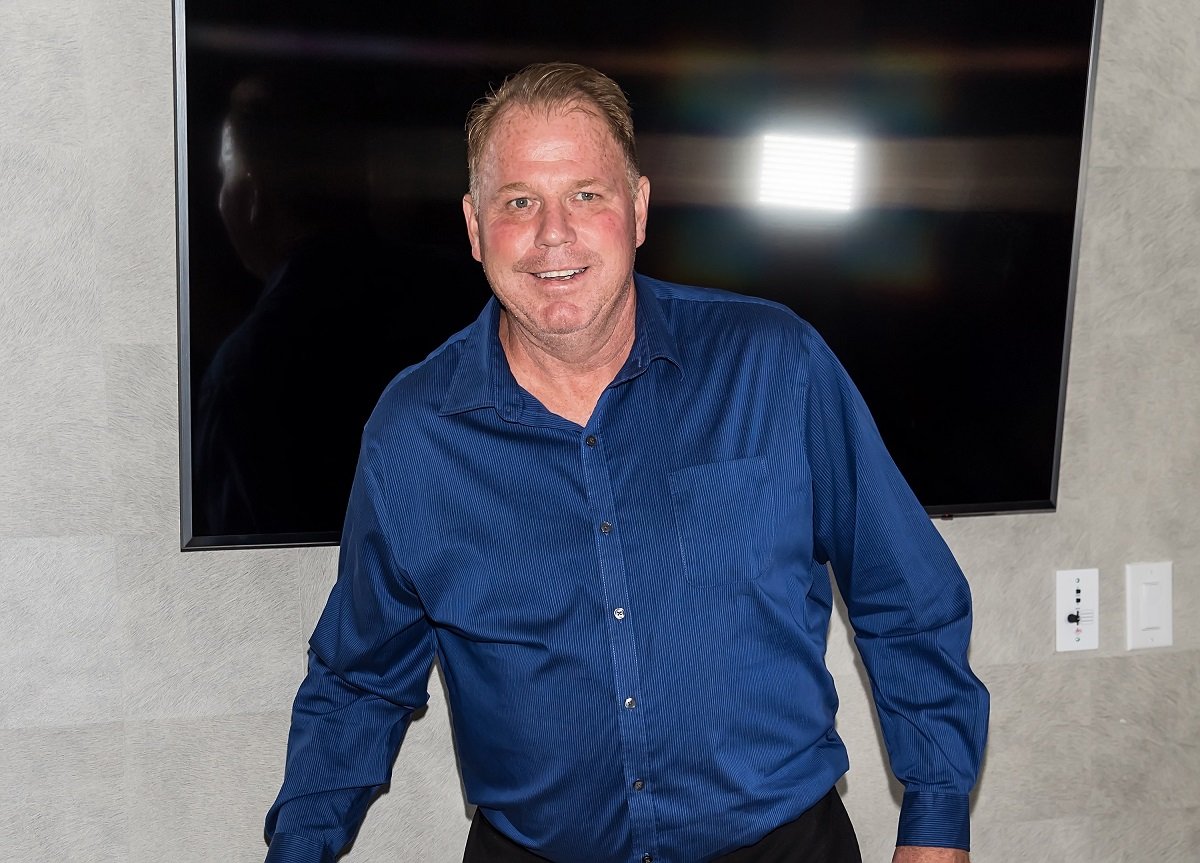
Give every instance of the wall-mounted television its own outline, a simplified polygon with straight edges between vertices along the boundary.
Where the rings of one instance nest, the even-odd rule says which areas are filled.
[[[1070,327],[1099,16],[1096,0],[920,0],[904,4],[883,0],[768,0],[751,4],[650,4],[623,0],[551,13],[534,4],[437,3],[175,0],[183,549],[337,543],[363,423],[386,381],[474,319],[490,293],[465,239],[460,200],[467,184],[462,120],[475,98],[530,61],[571,60],[596,66],[620,82],[632,103],[642,166],[652,183],[648,236],[636,265],[646,275],[763,296],[785,303],[817,327],[856,380],[896,461],[931,516],[1047,511],[1055,507]]]

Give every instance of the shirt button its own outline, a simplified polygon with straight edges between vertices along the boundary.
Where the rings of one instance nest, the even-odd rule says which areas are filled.
[[[618,607],[613,610],[614,617],[618,620],[623,620],[625,617],[625,608]]]
[[[634,709],[636,706],[636,700],[632,697],[627,697],[624,702],[624,706],[628,709]]]
[[[593,447],[596,445],[597,441],[596,437],[593,435],[589,435],[585,438],[585,442],[588,447]]]
[[[633,782],[632,786],[635,791],[642,791],[645,786],[644,780],[638,779]]]
[[[611,532],[612,526],[610,522],[604,521],[600,525],[600,531],[604,534],[608,534]]]

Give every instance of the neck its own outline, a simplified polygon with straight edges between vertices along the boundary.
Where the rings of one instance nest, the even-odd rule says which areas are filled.
[[[634,342],[635,306],[632,293],[627,308],[618,316],[613,327],[598,337],[587,339],[549,336],[530,332],[520,326],[505,309],[501,310],[499,337],[512,373],[517,382],[549,410],[581,426],[586,426],[602,394],[625,363]]]

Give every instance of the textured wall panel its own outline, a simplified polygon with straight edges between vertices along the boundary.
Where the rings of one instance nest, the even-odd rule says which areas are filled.
[[[1161,302],[1172,297],[1163,295],[1156,290],[1177,270],[1195,267],[1200,260],[1200,236],[1195,227],[1200,217],[1200,184],[1196,172],[1143,169],[1126,167],[1102,168],[1089,171],[1088,186],[1087,220],[1083,234],[1082,254],[1088,266],[1101,275],[1101,282],[1086,287],[1104,289],[1116,279],[1123,281],[1131,275],[1138,277],[1136,284]]]
[[[90,422],[102,428],[107,420],[106,381],[102,350],[89,343],[75,344],[53,340],[0,338],[0,434],[11,435],[22,433],[30,436],[64,422]]]
[[[95,266],[98,289],[103,299],[102,331],[105,343],[159,344],[175,352],[177,346],[174,199],[174,185],[163,180],[174,172],[170,139],[156,138],[149,142],[140,139],[125,147],[112,147],[99,151],[97,160],[106,167],[96,175],[96,221],[98,237]],[[171,109],[164,104],[158,111],[167,114]]]
[[[0,730],[0,775],[6,779],[0,785],[0,848],[6,861],[25,863],[127,863],[129,826],[126,811],[125,782],[126,766],[122,724],[116,723],[65,729],[42,729]]]
[[[180,496],[178,479],[179,463],[177,390],[177,355],[174,346],[114,344],[106,350],[105,363],[113,487],[113,525],[119,532],[168,534],[178,529]]]
[[[1103,860],[1107,863],[1191,863],[1197,859],[1197,851],[1200,847],[1200,808],[1181,809],[1172,811],[1154,811],[1134,805],[1125,812],[1097,820],[1093,826],[1092,855],[1078,855],[1075,859]]]
[[[1091,769],[1096,753],[1087,742],[1091,737],[1091,718],[1095,661],[1076,654],[1063,662],[987,667],[980,674],[993,697],[989,748],[984,771],[976,793],[976,811],[984,821],[1010,823],[1088,815],[1086,800]],[[1076,798],[1066,792],[1077,782],[1080,794]]]
[[[1195,8],[1192,0],[1109,0],[1105,4],[1102,49],[1098,70],[1096,123],[1091,155],[1094,165],[1200,168],[1200,149],[1192,145],[1200,131],[1200,28],[1195,25]]]
[[[102,417],[91,419],[64,419],[40,426],[32,425],[0,434],[0,500],[0,537],[61,536],[94,536],[111,531],[111,473],[104,421]]]
[[[302,650],[306,649],[308,640],[316,625],[337,575],[338,550],[337,546],[307,548],[298,550],[299,566],[298,577],[300,597],[301,620],[298,632],[299,640]]]
[[[299,605],[294,583],[296,550],[237,552],[179,553],[177,544],[156,538],[120,537],[116,546],[116,564],[119,575],[124,629],[122,641],[126,717],[133,719],[206,717],[289,708],[302,670],[296,660]]]
[[[48,145],[33,141],[0,144],[0,202],[6,215],[0,219],[0,331],[7,341],[30,342],[98,342],[102,304],[97,284],[96,237],[93,204],[93,177],[82,150],[53,143]]]
[[[1098,660],[1095,664],[1092,734],[1087,744],[1095,751],[1091,808],[1096,815],[1117,814],[1135,804],[1141,810],[1164,810],[1194,807],[1200,772],[1200,741],[1196,740],[1199,720],[1195,709],[1200,705],[1200,668],[1195,652],[1142,651],[1135,654]]]
[[[263,815],[278,789],[288,718],[285,711],[275,713],[217,717],[202,719],[128,723],[125,749],[130,823],[130,860],[193,863],[252,860],[264,856]]]
[[[1108,860],[1112,858],[1094,853],[1095,842],[1091,832],[1092,826],[1088,820],[1080,818],[1027,821],[1020,823],[975,823],[972,828],[973,859],[980,861],[1039,863],[1046,861],[1089,861]]]
[[[122,718],[121,622],[112,541],[103,537],[62,539],[0,540],[0,568],[5,584],[0,613],[0,703],[0,727],[12,729],[116,721]]]
[[[88,137],[86,93],[84,87],[83,41],[80,37],[85,6],[79,3],[47,4],[38,0],[4,0],[0,30],[0,55],[5,61],[5,74],[0,75],[0,105],[4,105],[4,123],[0,125],[0,143],[50,142],[70,146],[82,144]],[[10,173],[10,162],[4,161],[5,174]]]

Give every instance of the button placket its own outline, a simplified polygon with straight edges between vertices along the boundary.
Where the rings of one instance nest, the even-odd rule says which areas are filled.
[[[595,527],[600,584],[605,604],[612,616],[606,628],[612,649],[613,680],[619,706],[620,755],[627,789],[634,788],[634,782],[642,782],[642,788],[627,791],[634,849],[640,846],[646,855],[656,851],[657,834],[651,789],[646,787],[643,777],[648,767],[648,749],[647,734],[642,715],[644,707],[632,693],[640,692],[637,643],[634,628],[626,623],[630,599],[621,532],[616,530],[616,520],[622,515],[617,509],[607,458],[605,441],[589,430],[576,440],[583,445],[580,451],[588,504]]]

